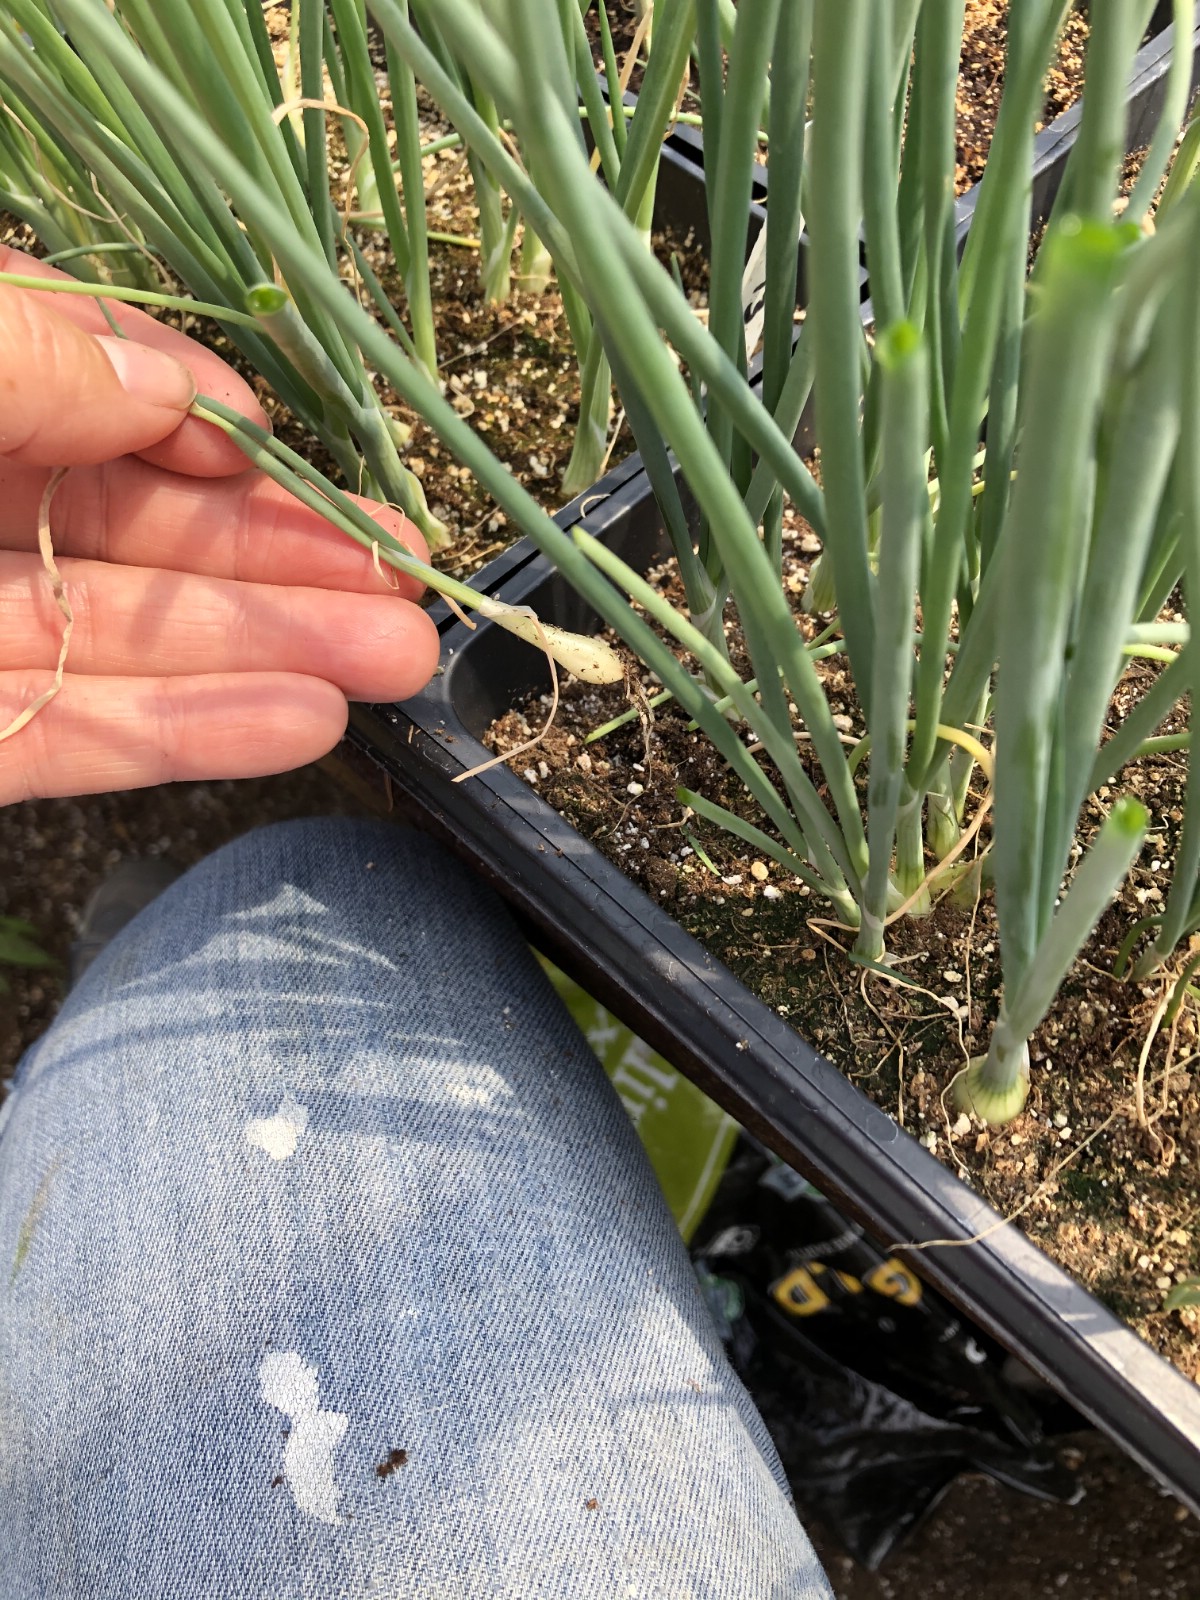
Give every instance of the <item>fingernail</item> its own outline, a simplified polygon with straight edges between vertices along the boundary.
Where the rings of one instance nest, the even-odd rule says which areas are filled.
[[[195,398],[197,387],[193,374],[180,362],[161,351],[135,341],[108,336],[96,336],[96,340],[110,361],[123,387],[131,397],[143,403],[185,412]]]

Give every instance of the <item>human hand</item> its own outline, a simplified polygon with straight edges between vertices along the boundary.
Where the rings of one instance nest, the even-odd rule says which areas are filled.
[[[94,299],[0,286],[0,731],[53,684],[64,622],[38,550],[38,510],[54,469],[69,466],[49,505],[54,550],[75,621],[61,690],[19,732],[0,741],[0,802],[126,789],[177,779],[253,776],[289,770],[328,751],[344,731],[348,699],[401,700],[422,688],[436,668],[437,630],[416,604],[421,586],[398,575],[395,593],[363,550],[248,464],[232,440],[186,412],[197,388],[267,425],[251,389],[212,352],[143,313],[108,302],[127,339],[115,337]],[[363,501],[371,516],[424,560],[428,552],[418,532],[391,509]],[[1,245],[0,271],[58,278],[63,275]]]

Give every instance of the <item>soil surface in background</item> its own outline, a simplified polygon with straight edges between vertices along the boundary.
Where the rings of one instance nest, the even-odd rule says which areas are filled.
[[[511,295],[502,303],[488,302],[481,289],[477,249],[433,241],[430,247],[430,270],[442,379],[451,403],[513,476],[550,513],[566,503],[561,481],[571,452],[581,402],[579,368],[556,283],[535,291],[521,287],[519,251],[513,254]],[[379,379],[380,394],[389,415],[413,430],[402,459],[421,481],[431,510],[448,526],[451,541],[433,557],[436,566],[453,575],[467,578],[519,537],[520,532],[438,438],[386,383]],[[223,334],[210,323],[173,311],[159,315],[219,354],[248,381],[271,420],[273,433],[343,488],[354,490],[334,461]],[[428,158],[431,228],[473,241],[477,226],[471,181],[460,152],[447,151]],[[664,265],[676,260],[690,301],[702,315],[707,303],[707,267],[692,238],[659,231],[651,243]],[[401,314],[406,315],[406,291],[387,250],[386,237],[363,230],[358,241]],[[39,257],[46,253],[27,227],[0,210],[0,241]],[[614,404],[605,470],[628,455],[635,445],[622,413]],[[430,141],[446,129],[433,121],[424,130]]]
[[[1200,1591],[1200,1523],[1186,1508],[1151,1484],[1105,1438],[1088,1433],[1063,1444],[1078,1463],[1086,1497],[1074,1507],[1037,1502],[980,1477],[961,1477],[950,1488],[932,1515],[877,1573],[865,1572],[840,1553],[818,1525],[810,1530],[838,1600],[911,1600],[915,1596],[952,1600],[1104,1600],[1193,1600]]]
[[[571,455],[580,403],[580,368],[554,277],[536,282],[522,276],[521,228],[511,263],[510,293],[499,303],[486,299],[480,279],[479,221],[472,176],[462,148],[445,148],[424,157],[428,227],[431,233],[429,263],[440,378],[449,401],[518,482],[551,513],[566,503],[561,481]],[[431,510],[449,527],[450,543],[433,558],[441,570],[467,577],[499,553],[520,533],[414,411],[380,378],[379,391],[389,415],[412,430],[403,460],[422,482]],[[312,439],[229,345],[203,328],[195,334],[219,349],[253,384],[279,436],[348,488],[333,462],[314,449]],[[360,222],[354,234],[398,313],[407,320],[407,294],[383,231]],[[659,234],[652,243],[665,264],[675,255],[691,300],[700,309],[706,304],[707,270],[690,239]],[[330,117],[329,153],[331,192],[350,198],[354,178],[339,129]],[[433,145],[453,131],[423,90],[418,90],[422,145]],[[278,0],[267,8],[267,20],[281,72],[288,47],[288,3]],[[608,465],[621,461],[634,444],[615,406],[610,421]],[[385,120],[392,119],[384,53],[376,39],[373,57]]]
[[[961,194],[982,176],[997,117],[1004,78],[1009,0],[967,0],[957,102],[957,192]],[[1071,106],[1081,96],[1088,21],[1085,13],[1074,10],[1066,21],[1047,80],[1042,117],[1043,125]],[[637,7],[633,0],[610,0],[608,10],[619,71],[634,40],[637,24]],[[596,53],[597,67],[604,68],[599,23],[594,11],[585,19]],[[644,49],[630,77],[630,87],[636,91],[641,82]],[[701,108],[695,91],[684,95],[684,108],[695,112]]]
[[[514,756],[510,766],[849,1078],[1192,1379],[1200,1379],[1200,1307],[1165,1311],[1164,1298],[1179,1282],[1200,1276],[1200,1024],[1192,1003],[1168,1023],[1164,1008],[1190,951],[1142,985],[1113,977],[1118,947],[1131,925],[1163,905],[1165,869],[1174,855],[1183,814],[1186,759],[1176,753],[1142,759],[1087,803],[1078,839],[1086,847],[1116,794],[1135,792],[1152,813],[1150,836],[1114,907],[1106,914],[1031,1042],[1032,1082],[1027,1109],[1008,1126],[990,1129],[954,1108],[946,1092],[969,1058],[985,1051],[1000,992],[999,940],[990,891],[980,891],[978,871],[965,870],[927,918],[904,918],[890,929],[888,945],[906,987],[848,962],[853,936],[839,927],[829,906],[763,852],[686,812],[675,792],[680,785],[762,827],[764,821],[738,779],[673,702],[649,708],[659,685],[629,657],[627,684],[602,688],[566,681],[553,724],[536,746]],[[810,640],[824,622],[798,610],[819,541],[789,510],[783,581],[797,602],[798,626]],[[836,723],[848,747],[862,736],[862,720],[843,656],[817,663]],[[501,752],[525,743],[545,726],[551,698],[544,694],[499,720],[485,742]],[[1111,714],[1115,728],[1159,667],[1135,660],[1121,681]],[[732,661],[744,678],[751,674],[735,622],[726,625]],[[987,813],[961,859],[964,870],[989,839]],[[808,742],[797,745],[818,791],[824,782]],[[589,734],[627,711],[626,725],[590,744]],[[664,568],[661,587],[680,606],[677,578]],[[976,787],[966,805],[969,824],[984,794]],[[866,762],[856,775],[865,811]],[[774,765],[760,755],[762,770],[777,783]]]
[[[958,149],[957,190],[960,194],[982,178],[1003,91],[1009,0],[967,0],[957,106],[957,133]],[[1067,18],[1046,83],[1042,122],[1043,126],[1074,104],[1082,92],[1088,24],[1087,15],[1077,9]]]

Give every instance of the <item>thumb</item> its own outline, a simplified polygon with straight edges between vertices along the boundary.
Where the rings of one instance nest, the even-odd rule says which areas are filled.
[[[180,425],[196,392],[194,377],[184,365],[160,350],[131,340],[89,334],[48,305],[51,295],[0,285],[0,455],[14,462],[39,466],[92,465],[155,445]]]

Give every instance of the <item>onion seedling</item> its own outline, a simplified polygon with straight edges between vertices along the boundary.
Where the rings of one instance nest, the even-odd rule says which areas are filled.
[[[287,375],[321,435],[361,449],[374,485],[402,505],[362,374],[377,373],[429,425],[705,733],[762,811],[754,825],[695,793],[685,803],[777,860],[836,911],[863,963],[880,969],[892,919],[926,909],[940,868],[989,820],[1005,994],[987,1055],[963,1076],[961,1099],[991,1120],[1015,1116],[1025,1099],[1025,1043],[1136,854],[1147,820],[1138,804],[1118,799],[1088,849],[1075,848],[1083,807],[1196,685],[1190,636],[1155,679],[1130,686],[1125,724],[1106,742],[1106,718],[1130,649],[1172,648],[1139,634],[1181,578],[1186,603],[1200,577],[1200,312],[1192,281],[1200,249],[1200,187],[1186,140],[1153,233],[1115,215],[1125,91],[1146,4],[1094,6],[1080,136],[1031,279],[1028,262],[1033,133],[1066,0],[1028,0],[1011,10],[1004,92],[974,221],[960,262],[953,233],[954,103],[964,0],[740,0],[737,8],[660,0],[637,116],[610,126],[581,67],[577,7],[554,0],[437,0],[418,28],[406,0],[365,0],[392,64],[432,96],[483,174],[551,254],[585,373],[580,471],[604,435],[611,369],[674,552],[687,604],[676,608],[580,525],[568,536],[513,479],[446,400],[403,324],[349,292],[304,201],[307,163],[283,119],[260,141],[233,116],[253,75],[253,29],[221,23],[222,48],[248,52],[223,86],[199,86],[162,34],[183,1],[119,0],[137,38],[98,0],[53,0],[88,69],[0,37],[0,70],[100,177],[156,249],[184,248],[199,270],[184,279],[202,300],[237,314],[226,326]],[[664,128],[693,52],[710,159],[711,291],[708,327],[646,246],[645,228]],[[854,754],[844,748],[822,674],[781,581],[787,501],[822,540],[822,571],[866,737]],[[771,137],[771,194],[761,319],[743,320],[748,178],[763,117]],[[1192,798],[1155,960],[1200,912],[1200,800]],[[1174,72],[1132,212],[1137,218],[1166,169],[1180,113],[1181,68]],[[809,314],[794,328],[796,233],[806,225]],[[794,442],[806,406],[815,420],[819,474]],[[234,0],[207,0],[183,26],[188,37]],[[859,291],[864,252],[877,326],[867,335]],[[737,613],[748,669],[732,666],[726,628]],[[1177,38],[1190,37],[1194,4],[1176,0]],[[66,82],[88,97],[86,117],[63,101]],[[761,378],[750,373],[758,329],[766,341]],[[41,0],[13,0],[25,15],[48,16]]]

